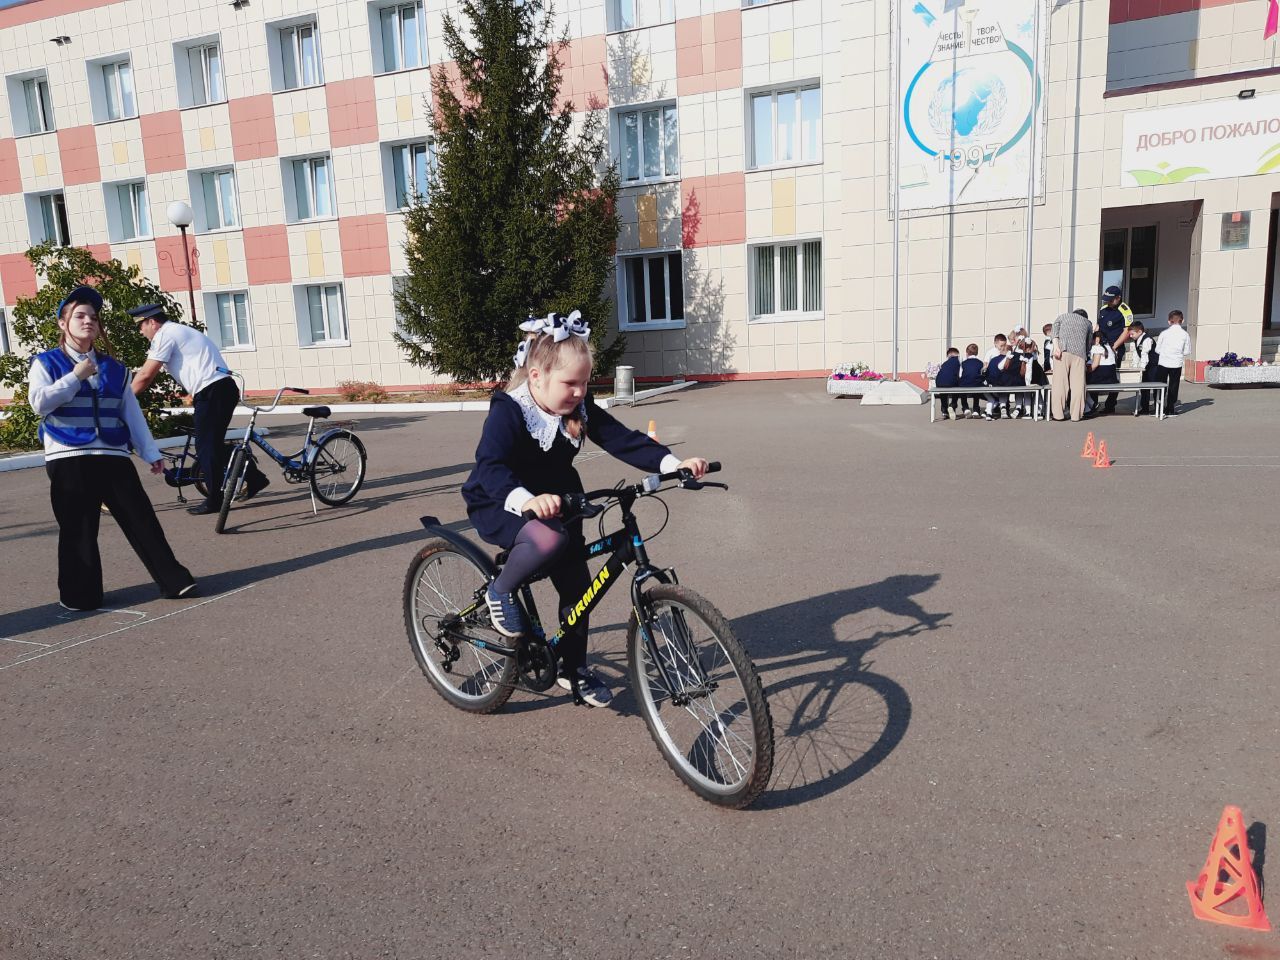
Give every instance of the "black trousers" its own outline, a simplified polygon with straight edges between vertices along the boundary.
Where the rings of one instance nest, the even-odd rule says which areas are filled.
[[[65,605],[79,609],[95,609],[103,604],[103,579],[98,539],[101,506],[103,502],[164,596],[171,597],[195,582],[191,574],[176,558],[129,457],[106,455],[78,455],[47,462],[46,470],[51,482],[50,494],[53,511],[59,526],[58,561],[59,598]]]
[[[221,506],[223,478],[229,462],[229,449],[225,441],[225,436],[240,398],[239,388],[231,377],[223,377],[198,392],[194,398],[194,420],[196,453],[208,490],[207,504],[216,508]],[[253,475],[260,473],[251,459],[248,474]]]
[[[1174,412],[1178,402],[1179,389],[1183,371],[1181,367],[1175,368],[1160,367],[1159,371],[1162,379],[1166,382],[1167,386],[1164,412],[1167,415]]]

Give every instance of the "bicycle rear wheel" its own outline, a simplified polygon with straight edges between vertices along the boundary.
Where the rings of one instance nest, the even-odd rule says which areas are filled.
[[[696,794],[717,805],[742,809],[766,787],[772,772],[774,744],[770,711],[755,667],[719,611],[705,599],[680,585],[660,584],[645,591],[643,629],[632,611],[627,636],[628,661],[637,700],[651,735],[672,770]]]
[[[465,616],[457,615],[475,605],[477,592],[486,584],[488,577],[473,559],[442,539],[429,541],[416,555],[408,568],[403,591],[404,619],[410,645],[421,670],[444,700],[464,711],[483,714],[497,711],[510,697],[518,668],[514,659],[485,650],[480,644],[493,643],[509,646],[511,642],[493,630],[484,602]],[[453,624],[441,623],[452,618]]]
[[[225,476],[222,493],[222,501],[215,527],[215,533],[223,533],[233,500],[240,490],[247,467],[247,451],[244,444],[240,444],[236,448],[229,468]]]
[[[358,491],[364,479],[367,456],[363,444],[355,434],[346,430],[340,430],[329,434],[321,441],[311,459],[309,474],[311,487],[317,498],[327,505],[336,506],[348,502]]]

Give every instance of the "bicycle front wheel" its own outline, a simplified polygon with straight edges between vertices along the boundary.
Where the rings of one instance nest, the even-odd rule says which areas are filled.
[[[311,459],[309,474],[311,487],[317,498],[327,505],[334,506],[346,503],[357,493],[364,479],[367,456],[363,444],[355,434],[345,429],[328,434],[320,443]]]
[[[679,585],[661,584],[644,592],[644,621],[642,625],[632,611],[627,636],[628,660],[637,700],[652,737],[672,770],[696,794],[717,805],[741,809],[753,801],[767,784],[772,772],[774,744],[771,714],[755,667],[719,611],[703,597]]]
[[[404,618],[410,646],[423,673],[446,702],[465,711],[482,714],[495,712],[510,698],[516,675],[515,659],[485,650],[485,642],[509,646],[511,641],[494,631],[482,600],[477,607],[476,595],[488,583],[486,573],[469,556],[443,540],[430,540],[413,559],[406,576],[403,593]]]
[[[247,451],[245,445],[241,444],[236,447],[229,469],[225,476],[222,493],[222,501],[215,527],[215,532],[223,533],[232,503],[236,494],[240,491],[247,462]]]

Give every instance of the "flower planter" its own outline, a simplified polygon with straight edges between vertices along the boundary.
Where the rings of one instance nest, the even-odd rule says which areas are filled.
[[[840,380],[828,378],[826,385],[827,394],[835,396],[852,396],[861,397],[880,380],[864,380],[846,379]]]
[[[1228,366],[1208,367],[1205,374],[1207,384],[1218,386],[1253,384],[1280,384],[1280,365],[1256,365],[1252,366],[1226,367]]]

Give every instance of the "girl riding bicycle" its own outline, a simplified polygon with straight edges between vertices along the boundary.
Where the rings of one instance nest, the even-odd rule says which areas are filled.
[[[665,447],[639,431],[628,428],[596,404],[587,386],[593,368],[588,328],[577,310],[566,317],[553,314],[519,324],[526,335],[515,354],[515,367],[504,392],[495,392],[476,452],[476,465],[462,489],[470,519],[483,540],[510,551],[508,561],[488,589],[487,602],[494,629],[508,637],[520,637],[530,626],[516,595],[522,585],[546,573],[557,591],[561,608],[574,606],[591,584],[580,520],[566,524],[560,521],[561,493],[584,491],[573,461],[583,446],[584,436],[629,465],[648,472],[670,472],[683,467],[701,479],[709,466],[704,458],[678,459]],[[571,690],[570,673],[576,674],[583,700],[601,707],[613,699],[609,687],[585,665],[588,625],[582,617],[559,643],[563,672],[557,683]]]

